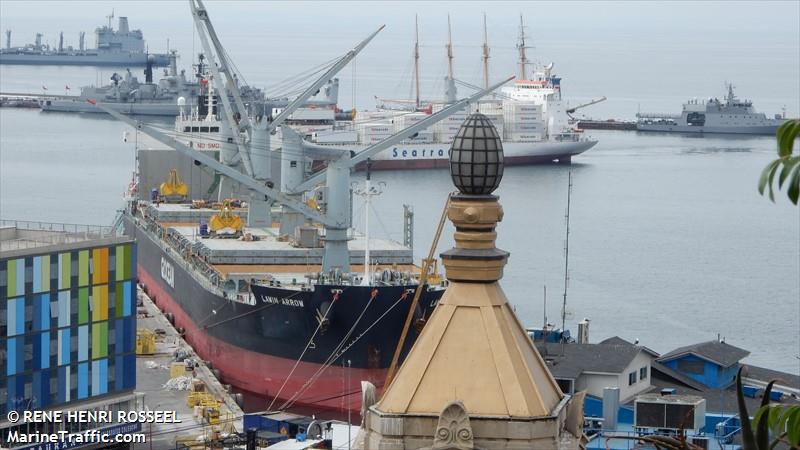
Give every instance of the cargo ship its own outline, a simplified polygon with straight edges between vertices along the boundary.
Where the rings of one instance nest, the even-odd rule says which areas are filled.
[[[97,47],[92,49],[86,48],[85,33],[80,32],[78,48],[65,45],[63,32],[59,34],[59,40],[56,46],[51,46],[42,42],[43,34],[37,33],[34,43],[22,46],[12,47],[11,42],[11,30],[6,30],[6,43],[5,48],[0,49],[0,64],[33,65],[70,65],[93,66],[115,66],[119,67],[142,66],[146,65],[149,61],[156,66],[167,66],[169,62],[169,54],[148,53],[146,49],[142,31],[137,29],[130,30],[127,17],[119,17],[117,30],[113,29],[112,25],[113,13],[108,17],[108,24],[95,29]]]
[[[404,243],[371,237],[367,225],[362,233],[353,229],[350,172],[396,139],[402,139],[472,103],[511,79],[480,91],[368,150],[359,153],[310,144],[287,128],[280,135],[280,143],[272,141],[280,127],[293,112],[317,93],[378,34],[378,30],[335,63],[280,113],[268,119],[248,115],[224,49],[203,39],[208,65],[195,111],[183,111],[174,130],[165,130],[133,119],[96,101],[92,104],[133,127],[137,136],[125,138],[137,147],[137,167],[126,195],[126,205],[114,223],[138,241],[137,263],[140,285],[173,320],[200,357],[211,362],[226,383],[260,401],[271,411],[312,404],[313,408],[359,412],[361,379],[382,387],[389,372],[407,353],[447,286],[430,257],[417,267],[413,259],[413,214],[406,210]],[[192,15],[201,36],[215,32],[201,0],[191,2]],[[367,179],[363,188],[355,189],[365,195],[366,209],[378,190]],[[312,159],[325,158],[329,163],[324,171],[310,173]],[[149,145],[146,136],[161,147]]]
[[[747,100],[741,100],[734,94],[734,86],[730,83],[726,86],[727,92],[722,101],[717,98],[709,98],[706,102],[694,99],[684,104],[681,114],[646,113],[638,113],[636,125],[638,131],[674,132],[683,133],[719,133],[761,135],[774,135],[778,127],[787,120],[784,114],[776,114],[773,118],[769,118],[763,113],[756,112],[751,101]]]

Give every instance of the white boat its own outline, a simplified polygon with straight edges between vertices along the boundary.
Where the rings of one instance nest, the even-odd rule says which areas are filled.
[[[472,107],[491,119],[503,139],[504,158],[506,165],[538,164],[550,162],[569,163],[573,157],[593,147],[598,142],[570,125],[567,107],[561,95],[561,78],[553,74],[553,64],[537,65],[527,59],[524,28],[520,19],[519,50],[519,77],[512,86],[504,87],[494,99],[483,101]],[[384,100],[383,104],[391,103],[402,106],[393,109],[385,107],[372,111],[359,112],[351,120],[337,121],[335,111],[330,109],[299,109],[287,123],[292,126],[310,141],[322,145],[343,146],[359,150],[378,142],[440,110],[456,100],[456,89],[452,66],[452,41],[448,45],[449,72],[445,80],[445,100],[438,102],[422,102],[419,97],[419,42],[415,46],[415,68],[416,98],[411,100]],[[465,110],[444,120],[431,129],[419,133],[415,137],[382,152],[372,159],[374,169],[408,169],[444,167],[448,165],[449,147],[461,124],[469,113]],[[488,67],[489,49],[485,39],[483,47],[484,83],[488,87]]]

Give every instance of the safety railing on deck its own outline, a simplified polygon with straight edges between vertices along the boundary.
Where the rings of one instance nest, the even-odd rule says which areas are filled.
[[[54,245],[120,236],[110,227],[85,224],[76,224],[4,219],[0,222],[0,228],[12,228],[16,230],[11,238],[5,236],[0,240],[2,250],[6,251],[27,249],[49,245]],[[29,233],[19,234],[20,231]]]

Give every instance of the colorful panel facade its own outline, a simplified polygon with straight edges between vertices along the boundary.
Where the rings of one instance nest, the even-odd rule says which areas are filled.
[[[0,260],[0,417],[4,417],[8,411],[30,409],[31,405],[37,408],[49,408],[78,399],[85,399],[135,388],[136,281],[135,276],[135,243],[125,243],[35,255]]]

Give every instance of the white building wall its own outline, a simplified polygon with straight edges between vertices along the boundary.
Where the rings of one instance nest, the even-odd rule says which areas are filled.
[[[641,350],[620,376],[619,380],[620,394],[620,398],[621,402],[626,402],[651,387],[650,378],[650,364],[653,358],[652,356]],[[636,371],[636,383],[629,385],[629,373]],[[646,366],[647,378],[641,380],[640,373],[640,369]]]
[[[604,387],[613,387],[618,386],[619,380],[619,376],[615,374],[592,374],[582,373],[575,382],[575,390],[576,392],[584,390],[590,395],[602,397]]]
[[[589,395],[602,397],[604,387],[619,387],[620,391],[620,401],[624,403],[630,400],[635,396],[651,388],[650,379],[650,364],[653,358],[652,356],[641,350],[621,374],[614,374],[584,373],[579,376],[575,383],[575,392],[586,390]],[[636,383],[629,385],[629,373],[636,371]],[[647,378],[643,379],[640,378],[640,368],[646,367]]]

